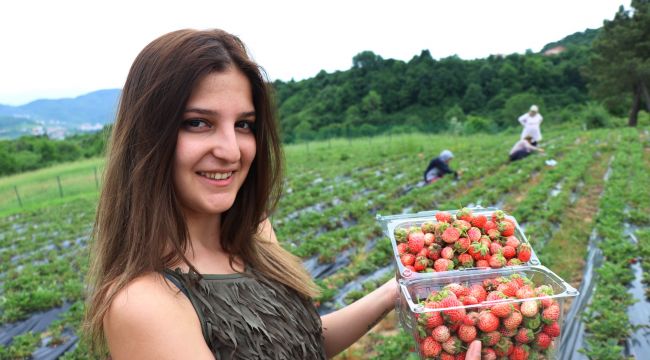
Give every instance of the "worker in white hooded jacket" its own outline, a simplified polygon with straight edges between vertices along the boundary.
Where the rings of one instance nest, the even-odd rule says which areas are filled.
[[[536,147],[538,143],[542,138],[540,127],[543,120],[543,118],[539,112],[537,105],[532,105],[527,113],[521,115],[518,119],[519,123],[523,126],[523,130],[521,136],[521,140],[524,140],[529,135],[532,139],[531,144]]]

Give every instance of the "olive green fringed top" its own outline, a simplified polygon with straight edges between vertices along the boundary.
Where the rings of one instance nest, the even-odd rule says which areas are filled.
[[[166,270],[164,275],[188,296],[196,311],[200,321],[204,338],[209,347],[217,359],[326,359],[322,334],[322,323],[314,305],[309,299],[305,299],[293,290],[269,278],[249,267],[244,273],[216,275],[203,275],[200,280],[196,274],[182,273],[178,268],[174,271]]]

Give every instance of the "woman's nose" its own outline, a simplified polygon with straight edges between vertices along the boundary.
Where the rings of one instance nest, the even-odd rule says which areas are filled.
[[[241,156],[237,135],[234,127],[229,129],[220,129],[215,133],[215,137],[213,141],[213,145],[212,152],[215,157],[222,159],[230,163],[234,163],[239,161]]]

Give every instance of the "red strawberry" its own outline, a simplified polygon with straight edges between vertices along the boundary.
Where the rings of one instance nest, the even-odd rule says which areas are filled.
[[[547,349],[550,345],[552,341],[552,338],[547,334],[543,332],[540,332],[535,336],[535,340],[533,344],[534,348],[540,349],[543,350]]]
[[[501,221],[505,218],[505,213],[501,210],[495,210],[497,211],[493,212],[491,218],[493,222],[497,223]]]
[[[404,266],[412,265],[415,263],[415,259],[416,259],[414,255],[409,253],[408,253],[401,255],[401,261]]]
[[[502,252],[502,245],[495,241],[496,242],[492,242],[489,246],[490,254],[494,255]]]
[[[523,320],[523,317],[520,312],[515,311],[503,320],[503,326],[508,330],[513,330],[518,328],[521,324]]]
[[[475,267],[480,268],[488,268],[490,267],[488,261],[489,260],[481,259],[476,261]]]
[[[423,314],[418,320],[418,322],[426,327],[427,329],[431,330],[443,324],[444,323],[444,319],[442,317],[441,313],[438,311],[434,311],[432,312],[428,312]]]
[[[461,296],[469,295],[470,293],[468,288],[458,283],[448,283],[443,289],[443,290],[447,290],[453,293],[458,298]]]
[[[487,297],[487,293],[483,287],[479,284],[474,284],[470,286],[469,291],[470,295],[475,297],[479,303],[485,301],[486,297]]]
[[[448,246],[444,248],[443,248],[441,252],[441,257],[446,259],[451,260],[454,258],[454,250],[452,247]]]
[[[488,220],[486,216],[481,214],[479,214],[474,216],[473,216],[471,220],[470,221],[471,225],[472,225],[480,229],[483,228],[484,225],[487,221]]]
[[[480,239],[482,234],[481,233],[480,229],[476,227],[471,227],[467,232],[467,236],[472,242],[481,240]]]
[[[474,260],[471,255],[467,254],[468,253],[463,253],[458,256],[458,261],[459,265],[466,268],[475,266],[474,265]]]
[[[489,230],[493,229],[497,229],[497,225],[495,222],[491,221],[488,220],[483,226],[483,230],[486,234]]]
[[[501,327],[499,330],[501,334],[502,337],[513,338],[516,334],[518,330],[518,328],[512,329],[506,329],[505,327]]]
[[[426,337],[422,342],[420,345],[420,349],[422,353],[425,357],[430,357],[432,358],[438,356],[442,350],[442,346],[431,337]]]
[[[507,296],[500,291],[491,291],[491,292],[487,294],[486,301],[490,301],[499,300],[507,298]]]
[[[497,229],[491,229],[486,232],[488,236],[491,240],[495,240],[499,238],[501,235],[500,231]]]
[[[509,357],[510,360],[528,360],[530,352],[530,348],[526,345],[518,345],[513,347],[512,351]]]
[[[445,271],[452,270],[454,266],[453,262],[448,260],[444,258],[440,258],[434,261],[434,268],[436,272],[441,272]]]
[[[467,313],[465,317],[462,322],[462,324],[474,326],[476,325],[478,321],[479,313],[475,311],[470,311],[472,312]],[[473,296],[469,295],[468,296],[473,298]]]
[[[461,324],[459,328],[457,333],[460,340],[466,343],[470,343],[472,341],[476,338],[477,334],[476,328],[474,326],[470,325]]]
[[[520,343],[525,344],[529,343],[533,341],[535,337],[535,335],[531,329],[524,328],[520,328],[515,336],[515,340]]]
[[[485,243],[481,242],[476,242],[478,243],[472,243],[472,244],[468,250],[468,253],[473,256],[474,260],[485,260],[487,255],[489,254],[489,250],[487,245]]]
[[[459,219],[460,220],[457,220],[452,223],[453,227],[457,228],[461,233],[466,233],[471,227],[471,223],[470,223],[467,221]]]
[[[542,331],[550,336],[554,338],[560,335],[560,327],[558,323],[554,322],[548,325],[544,325],[542,328]]]
[[[442,222],[450,223],[451,221],[451,214],[445,211],[438,211],[440,212],[436,212],[435,217],[437,221]]]
[[[548,307],[542,311],[542,321],[547,324],[551,324],[558,321],[560,314],[560,310],[559,305],[555,304]]]
[[[516,255],[516,250],[514,247],[507,245],[502,248],[502,253],[505,258],[509,260],[510,259],[515,257]]]
[[[502,283],[497,286],[497,291],[501,291],[502,293],[508,297],[515,297],[516,293],[516,292],[519,288],[519,286],[516,282],[512,281],[506,280],[506,282]]]
[[[408,252],[408,245],[405,243],[401,243],[397,245],[397,249],[398,253],[400,256]]]
[[[459,299],[465,306],[478,304],[479,303],[475,297],[470,295],[465,295],[467,296],[463,296],[460,298]]]
[[[426,234],[429,233],[433,233],[435,230],[435,223],[431,221],[425,221],[421,226],[421,231]]]
[[[454,244],[454,249],[460,253],[462,253],[466,252],[469,248],[471,244],[471,240],[465,237],[460,237]]]
[[[505,258],[502,254],[498,253],[495,255],[491,256],[489,261],[488,262],[491,268],[500,268],[506,265],[507,260]]]
[[[491,332],[483,333],[481,337],[481,341],[483,346],[485,347],[489,346],[493,346],[497,344],[501,337],[501,333],[498,331],[493,331]]]
[[[516,295],[517,298],[520,299],[532,298],[536,296],[534,290],[529,287],[528,285],[523,286],[517,290]]]
[[[520,241],[514,236],[508,236],[506,239],[506,246],[510,246],[514,248],[515,249],[517,249],[520,244]]]
[[[530,245],[529,245],[525,243],[521,243],[518,249],[518,256],[517,254],[518,259],[524,263],[529,261],[532,255],[532,251]]]
[[[443,232],[441,237],[443,241],[449,244],[456,242],[460,236],[460,231],[454,227],[449,227]]]
[[[533,317],[538,314],[539,307],[537,301],[535,300],[529,300],[521,303],[520,310],[523,316],[529,317]]]
[[[417,231],[409,233],[408,238],[408,243],[409,251],[414,254],[418,253],[424,246],[424,233],[422,233],[422,231],[418,229]]]
[[[500,303],[491,307],[490,311],[496,316],[500,318],[505,318],[507,317],[513,312],[514,308],[511,303]]]
[[[442,310],[443,318],[451,323],[458,323],[462,321],[466,315],[466,311],[461,302],[454,297],[449,297],[445,298],[440,301],[440,308],[449,308],[460,307],[453,309]]]
[[[472,210],[468,208],[461,208],[456,214],[456,218],[462,220],[469,222],[472,220]]]
[[[425,256],[417,256],[414,265],[413,265],[416,271],[419,272],[424,271],[427,267],[429,265],[429,261],[431,261]]]
[[[440,325],[432,330],[431,335],[435,340],[441,343],[442,343],[447,340],[450,336],[450,332],[448,327],[443,325]]]
[[[505,221],[501,221],[503,222],[498,223],[498,228],[502,236],[506,237],[514,235],[515,228],[513,224],[511,222]]]
[[[478,323],[478,327],[481,331],[486,332],[494,331],[498,329],[499,323],[499,319],[495,315],[488,311],[482,311],[479,316]]]

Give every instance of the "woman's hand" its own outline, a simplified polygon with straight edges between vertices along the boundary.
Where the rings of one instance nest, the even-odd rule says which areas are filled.
[[[480,360],[481,358],[482,343],[478,340],[474,340],[470,345],[466,354],[465,359],[468,360]]]

